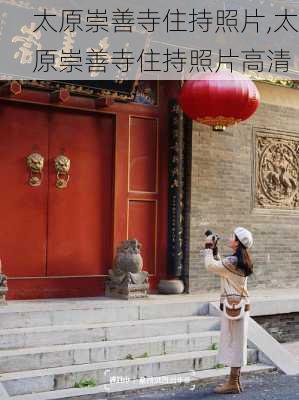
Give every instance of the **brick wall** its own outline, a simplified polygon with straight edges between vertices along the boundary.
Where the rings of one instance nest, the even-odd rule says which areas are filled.
[[[270,334],[277,340],[281,343],[290,342],[299,340],[299,313],[289,313],[285,314],[279,314],[273,315],[252,317],[258,323]]]
[[[274,91],[269,96],[269,87],[264,84],[267,92],[267,102],[263,101],[255,116],[243,123],[228,129],[224,132],[215,132],[210,128],[193,122],[192,167],[190,242],[189,293],[220,288],[220,278],[207,272],[204,267],[199,251],[203,243],[203,235],[206,229],[210,228],[220,234],[226,236],[230,235],[235,226],[244,226],[251,230],[254,236],[255,244],[252,252],[255,273],[248,278],[248,288],[266,288],[299,287],[299,219],[298,212],[289,211],[276,213],[269,211],[262,213],[252,210],[253,139],[253,128],[258,127],[267,129],[271,132],[278,130],[295,133],[299,138],[299,91],[273,86],[270,90]],[[293,98],[293,103],[287,104],[288,94]],[[222,254],[228,253],[230,249],[222,247]],[[263,85],[259,85],[261,95],[263,100]],[[276,101],[271,104],[271,97]]]

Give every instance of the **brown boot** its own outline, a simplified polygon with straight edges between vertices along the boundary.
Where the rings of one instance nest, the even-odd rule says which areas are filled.
[[[225,383],[216,387],[214,390],[215,393],[223,394],[226,393],[232,393],[232,394],[236,393],[240,393],[242,390],[240,387],[239,383],[240,367],[231,367],[230,374],[228,382]]]

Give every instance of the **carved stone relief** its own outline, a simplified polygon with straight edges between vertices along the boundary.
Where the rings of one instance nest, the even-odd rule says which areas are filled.
[[[283,135],[276,135],[278,136],[257,133],[256,138],[256,163],[255,180],[256,184],[255,197],[255,206],[261,208],[270,208],[299,209],[299,194],[298,190],[299,186],[299,137]]]

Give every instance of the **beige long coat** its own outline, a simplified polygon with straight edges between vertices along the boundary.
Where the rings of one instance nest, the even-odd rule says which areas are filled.
[[[219,351],[217,355],[217,362],[232,367],[239,367],[247,365],[247,345],[248,329],[249,315],[250,311],[246,311],[244,317],[238,320],[229,320],[221,311],[221,327],[219,347]],[[245,284],[244,293],[246,297],[246,303],[250,303],[249,296],[247,289],[247,278],[236,266],[237,262],[237,258],[232,256],[221,259],[218,255],[217,259],[214,258],[212,249],[204,249],[204,265],[207,270],[220,276],[221,280],[221,289],[220,302],[222,302],[225,295],[225,290],[229,294],[237,294],[239,293],[229,281],[231,279],[240,291]]]

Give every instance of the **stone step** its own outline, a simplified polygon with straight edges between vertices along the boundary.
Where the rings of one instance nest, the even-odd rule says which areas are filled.
[[[117,360],[124,360],[130,358],[134,358],[184,352],[211,349],[215,343],[219,343],[220,331],[205,331],[207,332],[186,333],[175,335],[149,337],[86,343],[79,343],[64,345],[56,345],[44,347],[29,348],[25,348],[13,350],[4,350],[0,351],[0,373],[50,368],[74,365],[103,362]]]
[[[193,352],[179,353],[148,357],[132,360],[112,361],[90,364],[76,365],[65,367],[52,368],[30,371],[13,372],[2,374],[0,380],[10,396],[23,395],[31,393],[35,393],[74,388],[76,384],[83,380],[93,380],[97,386],[110,383],[112,379],[132,380],[144,377],[156,377],[164,375],[173,374],[195,370],[196,371],[214,368],[216,364],[216,357],[217,351],[213,350],[202,350]],[[253,363],[257,361],[257,351],[253,349],[248,349],[248,363]]]
[[[154,319],[114,322],[91,324],[61,325],[35,327],[4,329],[0,330],[0,349],[6,349],[36,347],[61,344],[82,343],[113,340],[128,339],[144,337],[179,334],[193,333],[219,329],[219,317],[201,316],[186,316],[184,317],[164,318]]]
[[[132,380],[128,382],[122,382],[100,385],[95,387],[83,388],[75,388],[58,390],[32,394],[20,395],[10,397],[10,400],[96,400],[94,399],[100,400],[109,398],[113,395],[115,399],[117,395],[127,394],[133,391],[148,390],[160,388],[158,386],[165,385],[171,386],[184,382],[190,385],[190,389],[194,388],[199,384],[216,380],[229,374],[231,368],[225,367],[227,368],[221,368],[198,371],[191,371],[177,374],[163,375],[156,380],[150,379],[142,379]],[[275,367],[263,364],[254,364],[242,367],[242,377],[244,374],[257,373],[263,373],[272,371],[276,369]]]
[[[126,300],[110,299],[105,297],[101,297],[96,299],[80,299],[31,301],[19,301],[9,302],[7,306],[0,308],[0,329],[7,329],[39,326],[62,325],[84,323],[96,323],[151,319],[189,316],[200,315],[207,315],[209,309],[208,302],[188,298],[188,295],[177,298],[158,299],[152,294],[148,299]]]

